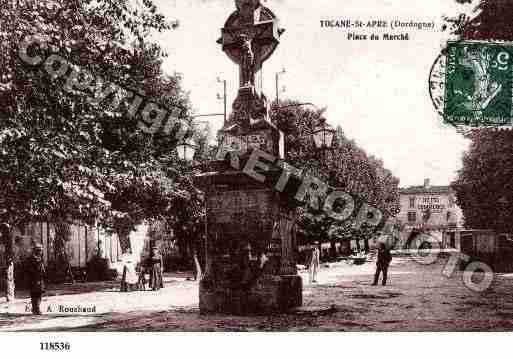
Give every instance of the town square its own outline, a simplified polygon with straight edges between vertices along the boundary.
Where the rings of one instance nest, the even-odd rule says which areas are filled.
[[[0,332],[213,332],[321,332],[419,332],[512,331],[513,327],[513,136],[512,127],[513,29],[506,15],[513,7],[501,0],[482,1],[474,7],[457,0],[392,13],[361,13],[357,4],[328,4],[322,9],[306,2],[245,0],[204,2],[191,0],[161,1],[69,0],[8,1],[1,24],[0,133]],[[341,18],[328,18],[330,11],[338,11]]]
[[[200,315],[198,309],[198,284],[188,280],[185,273],[166,274],[164,290],[157,294],[150,291],[125,293],[121,299],[117,282],[105,282],[88,285],[67,285],[50,287],[42,303],[43,312],[49,307],[54,311],[35,318],[25,308],[31,304],[27,293],[22,293],[11,314],[2,316],[0,323],[3,331],[41,332],[48,331],[264,331],[393,331],[401,330],[424,331],[510,331],[513,319],[513,302],[511,298],[511,287],[513,276],[505,274],[497,277],[492,290],[483,293],[475,292],[465,287],[460,274],[448,278],[442,275],[442,266],[447,259],[443,258],[436,264],[425,266],[410,258],[395,258],[390,270],[390,286],[375,289],[369,285],[374,273],[374,265],[355,266],[347,263],[339,263],[329,268],[321,268],[317,285],[306,285],[303,292],[304,304],[309,309],[293,313],[270,316]],[[95,307],[96,313],[59,313],[59,306],[73,309],[79,306],[83,308]],[[307,283],[307,273],[303,270],[301,275]]]

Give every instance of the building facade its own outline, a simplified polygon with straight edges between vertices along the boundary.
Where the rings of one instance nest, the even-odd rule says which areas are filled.
[[[115,234],[109,235],[99,228],[87,226],[77,223],[70,225],[69,239],[65,242],[65,250],[67,258],[73,268],[81,269],[85,269],[90,259],[96,255],[107,259],[111,267],[119,270],[122,265],[123,259],[119,238]],[[54,224],[47,222],[33,222],[14,229],[13,235],[15,240],[14,252],[15,256],[15,263],[19,263],[31,255],[34,244],[38,243],[42,245],[43,249],[43,259],[46,266],[56,259],[54,240],[56,233]],[[147,252],[149,240],[147,226],[145,225],[139,225],[136,231],[131,232],[129,237],[132,254],[137,260]],[[5,267],[4,258],[4,247],[0,242],[0,268]]]
[[[411,234],[421,232],[428,233],[433,237],[441,242],[445,231],[462,228],[464,224],[463,214],[461,209],[457,206],[455,194],[454,190],[449,186],[432,186],[429,179],[425,179],[423,185],[419,186],[412,186],[400,189],[400,212],[396,217],[402,226],[401,235],[401,247],[410,246]]]

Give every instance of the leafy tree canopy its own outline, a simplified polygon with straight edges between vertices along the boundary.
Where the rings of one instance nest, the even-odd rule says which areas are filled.
[[[128,0],[107,0],[87,1],[69,0],[45,0],[41,1],[9,2],[15,6],[3,10],[0,31],[3,57],[0,72],[0,210],[1,221],[13,224],[38,219],[78,219],[90,224],[99,223],[113,230],[125,232],[141,221],[171,215],[178,204],[195,195],[189,179],[181,172],[175,149],[177,143],[174,134],[149,133],[140,127],[140,114],[129,116],[128,109],[130,104],[127,100],[114,110],[109,107],[116,98],[112,97],[98,104],[91,103],[84,94],[66,90],[65,77],[54,78],[41,66],[30,67],[19,58],[17,46],[29,35],[36,35],[52,46],[36,50],[44,58],[49,56],[53,45],[59,55],[71,63],[70,71],[78,66],[94,75],[97,86],[107,83],[114,83],[120,87],[145,94],[146,98],[166,107],[177,106],[183,109],[181,116],[186,118],[190,107],[188,95],[182,90],[180,74],[166,75],[161,70],[163,52],[159,45],[148,40],[152,32],[174,29],[178,24],[167,22],[150,0],[134,5]]]
[[[311,135],[324,111],[305,106],[294,106],[298,101],[285,101],[279,109],[275,107],[272,114],[272,119],[286,134],[285,146],[287,162],[296,167],[316,176],[330,186],[351,194],[355,201],[355,211],[350,219],[341,223],[327,216],[321,208],[316,210],[307,205],[300,209],[299,224],[299,229],[305,239],[311,242],[316,241],[322,242],[347,239],[369,239],[374,233],[377,228],[364,225],[356,229],[354,225],[358,211],[363,203],[381,210],[384,218],[392,217],[399,212],[399,200],[398,187],[399,181],[389,170],[385,168],[381,160],[369,155],[354,142],[346,137],[341,127],[337,129],[332,149],[320,152],[316,149]],[[336,201],[334,210],[338,210],[346,204]]]

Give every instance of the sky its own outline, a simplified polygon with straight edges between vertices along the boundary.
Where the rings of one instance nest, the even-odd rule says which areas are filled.
[[[452,16],[468,10],[452,0],[413,1],[409,0],[269,0],[261,2],[275,13],[286,30],[276,51],[263,67],[264,92],[268,98],[275,98],[275,73],[284,68],[286,73],[280,76],[280,87],[285,86],[285,90],[279,97],[314,103],[319,107],[327,106],[326,117],[331,126],[341,126],[347,137],[355,140],[366,152],[382,159],[385,166],[399,178],[401,186],[421,185],[424,178],[430,178],[433,185],[445,185],[455,179],[456,172],[461,166],[461,157],[469,142],[452,129],[443,125],[432,104],[428,90],[429,71],[449,34],[441,31],[442,15]],[[167,18],[180,20],[179,29],[158,35],[157,39],[169,54],[164,63],[165,72],[182,72],[184,88],[189,91],[195,114],[223,113],[223,102],[217,99],[216,94],[222,95],[222,84],[216,82],[217,77],[227,80],[228,112],[238,90],[238,69],[221,50],[221,46],[216,43],[225,21],[235,9],[234,0],[155,0],[160,10]],[[393,31],[389,29],[355,30],[321,27],[320,20],[348,19],[366,22],[370,20],[434,22],[434,29]],[[348,32],[359,33],[409,33],[409,41],[377,40],[347,40]],[[209,121],[215,131],[222,127],[222,117],[202,118]]]

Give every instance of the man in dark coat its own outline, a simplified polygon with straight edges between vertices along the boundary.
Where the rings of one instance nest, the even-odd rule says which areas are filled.
[[[45,290],[45,283],[46,273],[44,264],[43,259],[43,249],[40,244],[36,244],[33,249],[32,254],[28,261],[27,271],[30,287],[30,291],[32,306],[32,313],[35,315],[42,315],[40,307],[42,296]]]
[[[377,260],[376,265],[376,270],[373,285],[377,285],[378,283],[380,272],[383,272],[382,285],[385,286],[387,280],[388,268],[392,258],[390,251],[384,243],[379,243]]]

